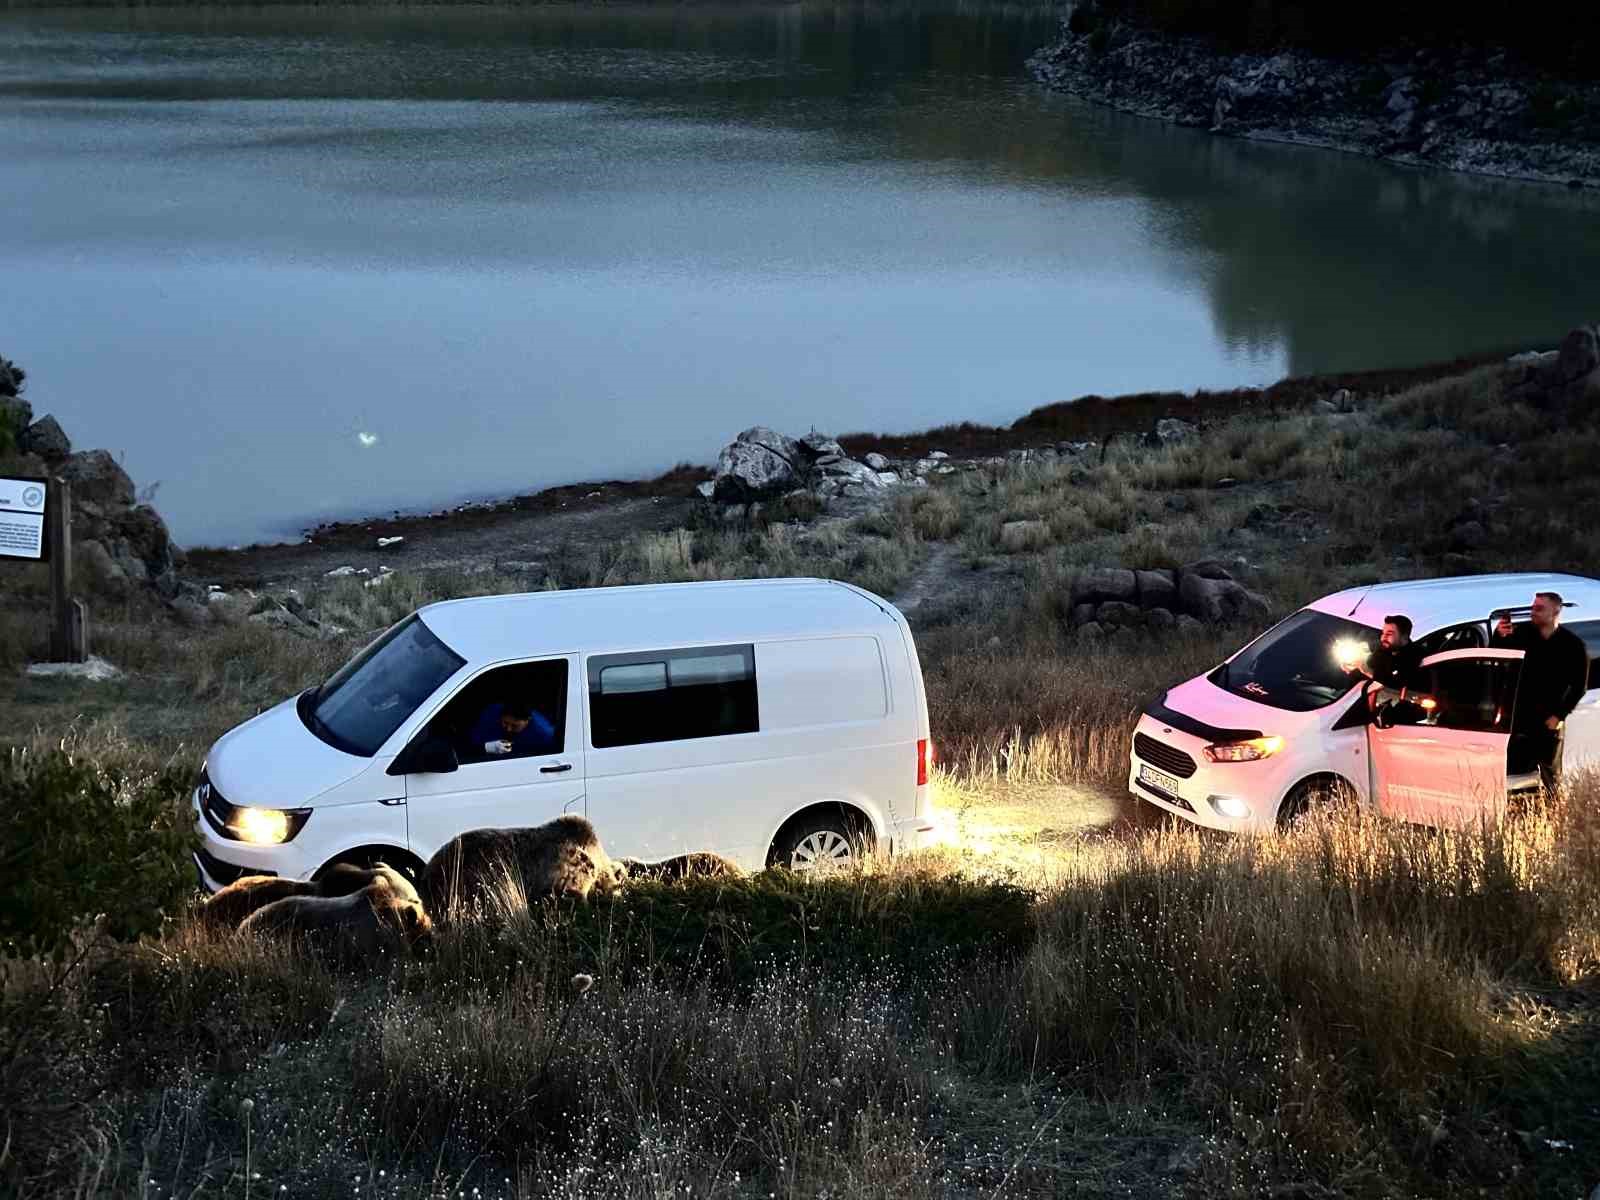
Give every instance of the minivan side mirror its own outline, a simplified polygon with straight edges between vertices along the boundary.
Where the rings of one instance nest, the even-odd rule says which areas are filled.
[[[457,771],[460,765],[456,750],[448,738],[437,736],[429,736],[408,746],[397,758],[389,770],[390,774],[447,773]]]

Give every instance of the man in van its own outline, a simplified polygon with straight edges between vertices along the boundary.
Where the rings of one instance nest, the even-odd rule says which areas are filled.
[[[1420,665],[1420,655],[1411,641],[1413,623],[1406,615],[1397,614],[1385,616],[1378,647],[1363,660],[1354,664],[1354,670],[1366,675],[1376,686],[1367,688],[1368,706],[1375,709],[1381,700],[1403,698],[1407,690],[1414,686]]]
[[[1559,625],[1564,599],[1556,592],[1539,592],[1533,600],[1530,623],[1513,627],[1508,613],[1500,614],[1491,644],[1495,648],[1523,650],[1524,654],[1513,723],[1510,755],[1513,770],[1536,766],[1547,791],[1554,788],[1559,777],[1565,719],[1588,689],[1589,657],[1584,640]]]
[[[556,744],[555,731],[551,722],[525,702],[513,700],[488,705],[478,717],[467,737],[464,757],[474,761],[511,756],[519,757],[556,752],[559,748]]]

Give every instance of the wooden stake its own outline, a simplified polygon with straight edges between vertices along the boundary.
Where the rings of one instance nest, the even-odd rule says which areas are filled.
[[[71,593],[71,490],[69,481],[53,476],[48,485],[50,495],[47,502],[45,534],[50,560],[51,598],[50,660],[57,662],[84,662],[87,658],[87,613],[81,601],[73,600]]]

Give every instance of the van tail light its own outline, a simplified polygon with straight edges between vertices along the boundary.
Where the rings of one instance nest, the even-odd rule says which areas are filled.
[[[917,786],[925,786],[928,782],[929,768],[933,760],[933,748],[929,739],[924,738],[917,741],[917,775],[916,780]]]

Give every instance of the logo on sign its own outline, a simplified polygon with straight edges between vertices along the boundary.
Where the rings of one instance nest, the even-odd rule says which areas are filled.
[[[21,498],[24,505],[28,507],[34,507],[42,504],[44,496],[43,490],[36,486],[24,488]]]

